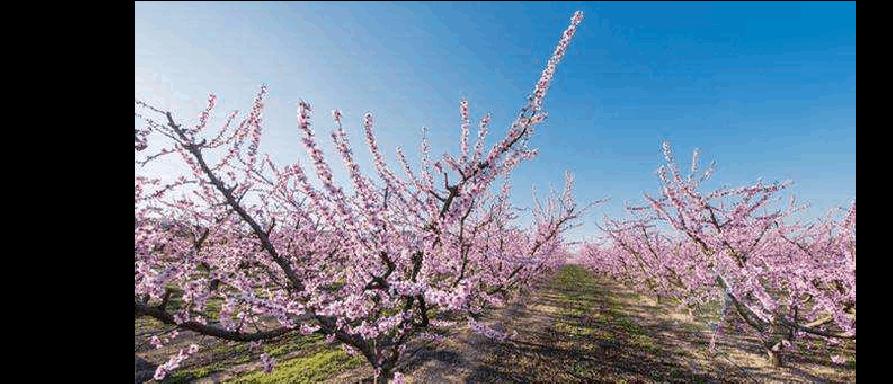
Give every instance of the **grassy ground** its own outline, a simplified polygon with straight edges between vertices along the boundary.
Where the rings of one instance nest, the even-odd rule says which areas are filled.
[[[699,314],[691,321],[689,316],[668,303],[659,304],[611,281],[594,276],[579,266],[564,266],[548,283],[538,289],[526,300],[490,314],[490,324],[500,324],[519,334],[504,343],[465,333],[446,343],[437,350],[421,355],[409,365],[409,376],[415,382],[500,382],[632,383],[641,382],[704,383],[731,382],[853,382],[855,374],[852,364],[835,365],[817,348],[790,356],[792,367],[779,369],[770,367],[756,340],[745,333],[729,330],[718,339],[716,352],[707,352],[711,331],[707,325],[709,310]],[[852,357],[855,350],[850,345],[836,347],[840,355]]]
[[[202,349],[195,355],[184,362],[184,366],[171,374],[161,383],[222,382],[247,383],[316,383],[339,372],[366,364],[362,358],[349,356],[336,344],[327,344],[320,335],[301,336],[296,334],[264,345],[263,350],[252,350],[245,344],[226,342],[198,336],[189,332],[184,332],[173,342],[161,350],[152,350],[145,348],[136,355],[158,365],[177,350],[191,343],[202,345]],[[263,351],[278,361],[272,373],[267,374],[261,371],[259,356]],[[153,328],[152,321],[140,320],[137,325],[138,329],[148,330]],[[148,377],[155,371],[153,367]]]
[[[666,303],[659,304],[611,281],[593,275],[579,266],[562,267],[547,283],[504,308],[487,313],[484,321],[517,334],[505,342],[490,340],[461,328],[451,330],[452,335],[436,347],[422,344],[411,345],[399,368],[411,382],[423,383],[512,382],[623,383],[646,382],[855,382],[855,353],[853,343],[834,346],[815,344],[789,356],[790,366],[782,369],[770,367],[755,338],[730,326],[718,340],[716,352],[707,352],[710,333],[705,312],[691,321],[687,314]],[[293,336],[265,346],[265,351],[278,360],[271,374],[262,373],[258,361],[259,351],[250,351],[246,346],[201,339],[187,332],[163,351],[141,350],[137,355],[156,363],[164,361],[161,352],[170,352],[198,340],[206,347],[164,382],[306,383],[327,382],[336,383],[355,382],[368,377],[371,372],[362,358],[349,356],[336,345],[327,344],[320,336]],[[137,333],[159,326],[151,321],[137,320]],[[845,357],[845,364],[833,364],[829,360],[832,353]]]

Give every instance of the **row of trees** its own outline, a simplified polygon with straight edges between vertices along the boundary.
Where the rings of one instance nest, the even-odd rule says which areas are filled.
[[[135,183],[135,315],[159,320],[166,328],[148,340],[160,348],[178,329],[228,340],[256,344],[298,333],[320,333],[365,357],[380,382],[401,381],[397,368],[408,342],[434,334],[438,327],[465,321],[474,330],[495,338],[505,336],[478,321],[481,314],[565,261],[564,233],[577,222],[585,208],[575,204],[572,177],[567,174],[564,190],[535,201],[531,226],[520,226],[511,202],[510,175],[521,162],[535,158],[537,151],[527,146],[535,128],[545,120],[542,103],[556,70],[583,16],[576,12],[526,103],[503,137],[487,147],[490,115],[483,115],[473,138],[468,102],[460,102],[459,153],[434,159],[426,139],[421,142],[421,164],[413,168],[401,148],[396,148],[397,171],[387,161],[377,142],[373,115],[362,116],[362,136],[371,155],[373,172],[362,172],[355,158],[342,113],[333,110],[330,137],[347,174],[348,186],[337,182],[311,123],[312,107],[302,100],[297,106],[297,132],[311,162],[280,166],[259,152],[266,87],[260,89],[248,114],[239,121],[237,112],[227,114],[218,130],[209,129],[218,99],[213,94],[194,125],[183,125],[168,111],[137,100],[137,117],[144,123],[135,130],[137,173]],[[848,211],[808,223],[795,220],[799,205],[777,203],[788,183],[757,183],[743,187],[706,190],[700,185],[710,177],[713,166],[700,173],[696,151],[689,174],[683,175],[665,143],[666,164],[659,171],[662,187],[659,197],[644,196],[647,204],[630,208],[626,220],[605,219],[603,240],[585,244],[578,260],[594,270],[612,275],[661,299],[673,299],[693,309],[718,300],[723,302],[723,319],[740,319],[759,335],[773,364],[782,364],[781,353],[799,337],[855,340],[855,202]],[[164,157],[178,157],[185,173],[168,182],[139,173],[143,166]],[[194,345],[179,351],[155,371],[160,380],[200,349]],[[262,354],[262,364],[270,371],[276,361]]]
[[[782,353],[799,337],[819,337],[836,341],[856,338],[856,202],[845,212],[836,211],[819,220],[807,222],[797,220],[795,214],[806,206],[796,204],[793,198],[785,205],[779,201],[789,183],[757,183],[741,187],[707,190],[700,185],[708,180],[714,168],[712,163],[703,173],[699,171],[698,151],[694,152],[690,172],[685,176],[675,161],[668,143],[664,143],[663,149],[666,162],[658,171],[662,187],[659,197],[645,196],[646,205],[629,207],[627,219],[606,219],[602,228],[605,235],[602,239],[583,245],[580,261],[594,270],[606,273],[661,299],[674,299],[691,309],[720,301],[722,319],[726,321],[740,320],[760,336],[768,356],[774,365],[782,365]]]
[[[401,377],[395,371],[402,352],[413,338],[432,332],[441,319],[467,321],[484,334],[499,335],[475,320],[489,306],[496,305],[562,261],[562,234],[576,222],[582,210],[573,200],[571,175],[567,175],[564,191],[537,202],[531,226],[519,227],[510,200],[509,176],[519,164],[538,153],[527,145],[535,127],[546,119],[541,105],[557,68],[583,16],[578,11],[572,18],[526,104],[503,137],[486,149],[489,115],[481,118],[473,145],[470,141],[471,119],[466,100],[460,103],[460,153],[432,160],[427,141],[421,143],[421,165],[413,170],[401,149],[396,151],[400,172],[389,167],[376,139],[372,114],[362,117],[362,133],[373,160],[374,174],[363,173],[356,162],[341,112],[333,111],[331,136],[349,179],[348,187],[337,183],[311,123],[312,107],[303,101],[298,104],[297,125],[300,141],[312,161],[279,166],[259,153],[266,88],[259,90],[250,112],[237,124],[237,113],[230,113],[217,132],[208,132],[217,99],[212,95],[195,125],[185,125],[165,110],[137,100],[137,117],[146,123],[135,131],[136,162],[141,166],[163,157],[178,157],[186,172],[170,183],[138,173],[135,184],[135,315],[154,318],[168,327],[240,342],[264,342],[298,332],[323,334],[362,354],[375,371],[379,383]],[[191,345],[157,368],[156,379],[161,379],[199,349]],[[265,369],[271,369],[275,361],[263,354]],[[149,340],[158,347],[166,340],[156,335]]]

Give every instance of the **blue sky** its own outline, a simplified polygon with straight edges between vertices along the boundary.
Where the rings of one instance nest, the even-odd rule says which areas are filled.
[[[342,109],[360,160],[369,165],[360,134],[361,115],[368,110],[375,114],[380,145],[391,158],[398,144],[415,157],[423,126],[429,129],[435,154],[458,151],[458,100],[467,96],[473,117],[493,112],[492,133],[502,133],[523,103],[574,10],[587,14],[544,102],[549,118],[530,143],[541,150],[538,158],[522,165],[513,176],[515,202],[529,207],[531,185],[560,187],[564,169],[576,174],[578,200],[612,198],[591,212],[572,238],[580,239],[596,232],[594,221],[622,212],[624,201],[640,201],[643,191],[656,192],[661,140],[670,140],[679,159],[688,159],[693,148],[701,148],[703,161],[716,160],[718,167],[712,185],[791,179],[797,200],[811,202],[813,216],[855,199],[855,3],[545,3],[334,3],[136,3],[135,97],[195,119],[212,91],[220,97],[219,112],[248,109],[259,84],[270,85],[262,148],[281,164],[304,156],[295,127],[296,100],[305,99],[314,106],[317,133],[327,133],[331,126],[328,110]],[[327,154],[335,154],[328,140],[322,143]],[[168,172],[162,162],[154,172]]]

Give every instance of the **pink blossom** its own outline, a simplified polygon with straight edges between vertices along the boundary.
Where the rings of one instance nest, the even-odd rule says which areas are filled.
[[[433,312],[476,316],[489,307],[501,305],[520,288],[528,288],[561,263],[566,253],[564,234],[577,223],[584,209],[573,201],[573,178],[567,174],[564,189],[538,199],[529,225],[517,220],[507,181],[513,170],[539,153],[529,146],[535,127],[544,122],[543,99],[583,15],[576,13],[549,60],[529,100],[504,136],[485,149],[490,115],[481,119],[473,149],[470,145],[471,125],[468,101],[461,100],[459,151],[433,160],[427,138],[421,142],[421,165],[415,169],[401,149],[396,152],[401,174],[393,171],[376,134],[375,118],[369,112],[355,118],[371,157],[372,173],[363,174],[344,126],[352,118],[335,109],[330,137],[350,184],[344,185],[337,180],[319,138],[309,102],[299,101],[295,118],[297,139],[309,159],[307,163],[277,164],[259,149],[265,128],[266,85],[258,89],[249,112],[237,122],[238,112],[228,113],[218,129],[213,128],[217,96],[211,95],[195,124],[179,123],[172,114],[138,101],[138,117],[149,120],[145,129],[137,129],[135,148],[141,165],[163,155],[177,155],[182,169],[172,184],[138,175],[135,181],[135,289],[137,316],[152,317],[174,327],[242,342],[259,342],[291,334],[323,333],[330,344],[339,340],[352,349],[363,351],[373,369],[393,367],[406,343],[429,332],[436,322],[427,317]],[[161,380],[197,349],[189,347],[158,368],[155,376]],[[145,138],[152,134],[167,142],[166,148],[150,155]],[[493,337],[507,337],[471,319],[469,325]],[[275,360],[263,353],[260,358],[266,372],[271,370]],[[212,302],[222,302],[218,310],[212,310]],[[150,113],[160,121],[146,119]],[[149,340],[155,346],[163,340]]]
[[[263,367],[263,371],[268,373],[272,371],[274,367],[276,360],[268,355],[267,353],[262,353],[260,356],[261,362]]]

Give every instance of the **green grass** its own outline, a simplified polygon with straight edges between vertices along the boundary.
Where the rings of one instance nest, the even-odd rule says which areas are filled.
[[[308,336],[295,335],[288,338],[283,342],[268,345],[264,347],[264,351],[272,357],[276,358],[294,351],[318,349],[318,347],[323,346],[323,336],[316,334],[306,335]]]
[[[195,380],[206,377],[222,368],[217,364],[211,364],[211,365],[190,369],[175,370],[172,374],[163,380],[163,383],[168,384],[182,384],[189,383]]]
[[[631,321],[628,317],[624,316],[621,312],[617,311],[612,311],[610,312],[612,319],[612,321],[625,331],[633,335],[638,335],[643,333],[641,327]]]
[[[631,337],[633,344],[648,351],[652,351],[656,349],[655,340],[650,336],[643,334],[636,334]]]
[[[267,373],[260,371],[252,372],[235,379],[231,383],[256,383],[260,384],[287,383],[315,383],[323,380],[343,370],[361,366],[365,361],[359,356],[349,356],[341,349],[328,349],[309,356],[300,357],[276,363],[273,372]]]
[[[597,332],[595,328],[585,324],[580,324],[579,320],[596,312],[594,308],[595,302],[592,293],[595,289],[595,282],[586,270],[578,266],[571,265],[561,268],[555,282],[561,292],[563,304],[560,309],[560,320],[555,324],[554,328],[557,332],[574,337],[589,336]]]
[[[234,366],[258,360],[257,353],[250,353],[248,344],[224,342],[214,346],[209,352],[212,362],[176,370],[169,375],[163,382],[169,384],[189,383],[195,380],[207,377],[216,372],[223,371]],[[322,336],[314,334],[305,336],[298,334],[294,334],[264,346],[264,351],[274,358],[280,358],[288,354],[301,351],[306,352],[304,357],[312,357],[322,353],[330,353],[335,348],[325,345]]]
[[[205,365],[200,365],[176,370],[163,381],[166,384],[171,384],[188,383],[192,381],[210,376],[212,373],[225,370],[228,367],[249,362],[254,359],[249,352],[247,344],[222,343],[213,347],[210,352],[214,361]],[[230,358],[221,358],[216,356],[234,356]]]
[[[559,321],[554,327],[556,331],[565,334],[576,336],[585,336],[593,334],[595,330],[591,327],[568,323],[569,322]]]
[[[650,351],[658,349],[654,338],[646,334],[645,330],[622,311],[621,304],[616,297],[606,296],[597,288],[597,282],[586,270],[578,266],[570,265],[564,267],[560,270],[556,280],[561,293],[564,304],[561,309],[561,318],[554,327],[556,331],[566,336],[575,337],[585,336],[590,339],[607,340],[614,340],[618,337],[625,339],[642,349]],[[584,324],[579,324],[576,320],[581,318],[598,319],[600,323],[611,324],[614,331],[606,329],[601,330],[595,327]],[[602,311],[595,307],[595,297],[604,297],[608,302],[608,308]]]

